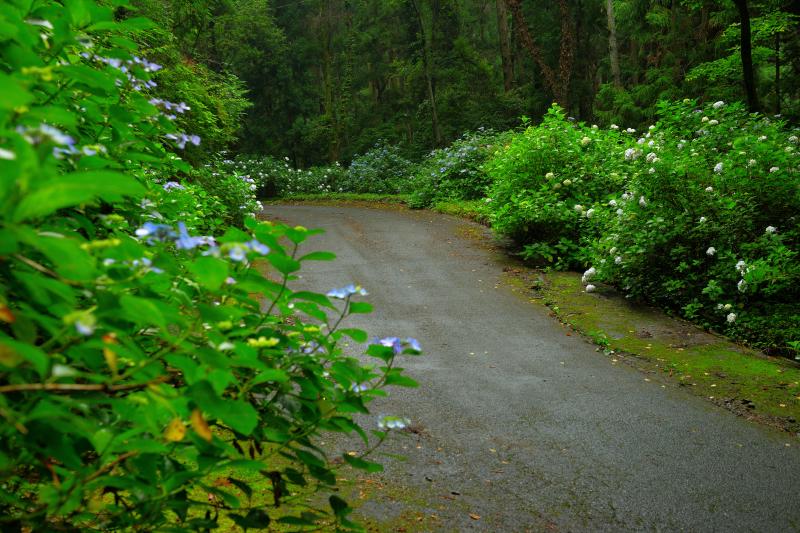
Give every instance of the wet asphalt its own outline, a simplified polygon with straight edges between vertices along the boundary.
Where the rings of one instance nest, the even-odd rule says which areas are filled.
[[[532,304],[512,291],[504,276],[501,254],[469,234],[486,234],[479,226],[450,217],[424,212],[363,208],[358,207],[267,206],[265,216],[327,231],[309,242],[311,248],[336,252],[337,261],[306,263],[299,285],[322,292],[354,282],[368,288],[375,312],[350,323],[377,336],[413,336],[420,340],[426,355],[404,360],[407,373],[421,383],[419,389],[393,389],[390,399],[381,400],[374,411],[410,417],[414,431],[394,438],[385,451],[405,455],[406,461],[385,460],[384,484],[401,488],[402,497],[378,498],[361,506],[365,516],[388,523],[411,509],[428,517],[418,528],[449,531],[750,531],[765,532],[800,531],[800,439],[751,423],[681,390],[652,381],[633,368],[613,364],[592,345],[567,331],[541,306]]]

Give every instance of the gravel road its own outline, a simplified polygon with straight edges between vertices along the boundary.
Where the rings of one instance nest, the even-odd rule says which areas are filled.
[[[397,389],[377,410],[412,418],[416,432],[396,439],[386,449],[407,456],[406,462],[386,460],[387,468],[381,479],[387,484],[402,487],[405,498],[379,498],[364,505],[359,512],[385,521],[410,510],[433,517],[421,529],[500,531],[800,531],[800,441],[793,436],[757,426],[672,386],[665,387],[632,368],[614,364],[583,339],[571,335],[540,306],[529,303],[506,284],[500,254],[470,235],[485,231],[478,226],[450,217],[424,212],[351,207],[267,206],[265,216],[328,231],[310,241],[313,248],[338,253],[337,262],[307,264],[300,284],[323,292],[355,281],[366,287],[377,312],[354,323],[378,336],[414,336],[420,340],[426,355],[406,361],[407,373],[421,383],[420,389]]]

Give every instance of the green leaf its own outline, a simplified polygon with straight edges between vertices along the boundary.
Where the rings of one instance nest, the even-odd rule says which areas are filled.
[[[332,303],[328,297],[321,294],[310,292],[305,291],[301,291],[292,294],[290,299],[300,299],[312,302],[324,307],[335,309],[335,307]]]
[[[359,469],[364,470],[371,473],[381,472],[385,468],[381,464],[373,462],[367,461],[358,457],[352,456],[346,453],[342,454],[342,456],[345,461],[352,466]]]
[[[302,267],[298,261],[294,260],[287,256],[271,253],[267,257],[270,263],[282,274],[286,276],[297,271]]]
[[[217,395],[210,383],[202,381],[197,383],[190,388],[190,396],[201,409],[210,415],[219,419],[224,423],[242,435],[250,435],[258,424],[258,413],[250,403],[238,400],[228,400]]]
[[[251,509],[245,516],[234,514],[230,514],[229,517],[240,527],[246,531],[249,529],[265,529],[269,527],[270,521],[269,515],[261,509]],[[231,480],[232,483],[235,480]]]
[[[59,209],[89,202],[95,198],[111,201],[119,199],[123,196],[137,197],[145,193],[145,188],[134,178],[121,173],[103,170],[76,172],[58,177],[47,182],[24,197],[17,207],[12,218],[16,222],[47,215]]]
[[[305,255],[299,258],[299,262],[311,260],[320,261],[328,261],[335,260],[337,256],[331,252],[317,251]]]
[[[228,277],[228,263],[217,258],[210,257],[200,257],[188,266],[189,271],[193,273],[200,284],[210,290],[218,290]]]
[[[361,343],[366,342],[368,338],[368,335],[366,331],[360,329],[350,328],[338,330],[339,332],[349,337],[356,342]]]
[[[33,95],[23,88],[16,79],[4,73],[0,73],[0,109],[6,109],[10,110],[27,105],[33,100]]]
[[[255,384],[259,384],[267,382],[286,382],[289,380],[289,376],[284,370],[271,368],[269,369],[260,370],[257,375],[253,378],[252,383]]]
[[[124,318],[136,324],[153,324],[165,328],[166,322],[164,315],[153,300],[129,295],[123,295],[120,299],[120,303],[121,307],[124,312]]]
[[[351,301],[349,305],[349,313],[354,314],[365,314],[373,312],[373,307],[371,304],[364,302],[353,302]]]

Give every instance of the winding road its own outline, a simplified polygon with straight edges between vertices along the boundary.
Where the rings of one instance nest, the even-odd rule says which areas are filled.
[[[612,366],[591,344],[566,332],[543,306],[532,304],[512,291],[504,276],[502,254],[492,249],[482,227],[450,217],[424,212],[371,208],[267,205],[266,217],[328,231],[310,241],[312,248],[336,252],[336,262],[306,264],[300,284],[323,292],[355,281],[368,289],[376,312],[353,323],[375,335],[415,336],[420,340],[426,355],[405,360],[407,373],[421,383],[419,389],[393,389],[390,399],[382,400],[377,411],[406,416],[414,420],[414,432],[392,440],[386,451],[407,456],[407,461],[383,460],[387,467],[380,479],[388,485],[402,487],[404,496],[366,502],[358,512],[384,522],[411,510],[426,517],[418,529],[452,531],[756,531],[761,532],[800,531],[800,443],[795,437],[750,423],[675,387],[646,381],[640,371],[621,365]]]

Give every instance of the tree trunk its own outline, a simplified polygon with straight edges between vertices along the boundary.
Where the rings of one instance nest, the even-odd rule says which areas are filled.
[[[750,112],[755,112],[759,111],[759,104],[755,84],[752,59],[752,48],[751,37],[750,16],[746,0],[733,0],[739,12],[741,27],[741,42],[740,44],[744,83],[746,94],[748,108]]]
[[[513,60],[508,23],[508,19],[507,8],[504,0],[496,0],[496,10],[498,26],[498,31],[505,92],[511,91],[514,79],[513,65]]]
[[[606,0],[606,6],[609,36],[609,43],[610,61],[613,80],[616,87],[622,87],[619,55],[616,30],[616,24],[614,8],[614,0]]]
[[[541,50],[534,41],[529,31],[521,5],[521,0],[506,0],[506,4],[512,14],[516,32],[523,46],[531,56],[542,72],[545,83],[559,105],[567,111],[569,107],[569,92],[574,56],[574,49],[575,37],[567,0],[559,0],[559,7],[561,18],[561,36],[558,71],[558,76],[545,61]]]
[[[417,0],[411,0],[417,16],[418,27],[423,44],[423,65],[426,78],[427,90],[431,108],[431,117],[435,143],[438,146],[442,144],[442,135],[439,122],[435,91],[435,82],[432,71],[431,59],[432,51],[432,43],[433,35],[428,39],[421,10]],[[434,9],[434,20],[431,33],[435,32],[435,20],[438,9],[438,2]]]
[[[780,72],[781,64],[780,60],[781,40],[780,32],[775,35],[775,114],[781,114],[781,83]]]

